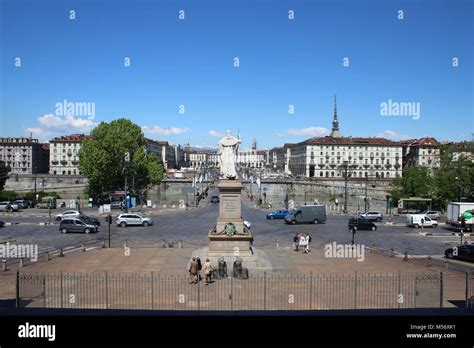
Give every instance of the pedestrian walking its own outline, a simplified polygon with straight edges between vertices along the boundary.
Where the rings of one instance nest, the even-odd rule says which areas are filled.
[[[337,198],[335,200],[336,209],[338,206],[339,202]]]
[[[310,247],[309,247],[311,240],[311,235],[307,234],[306,233],[305,242],[305,248],[306,246],[305,253],[311,252],[310,251]]]
[[[299,245],[299,241],[300,237],[298,233],[295,233],[294,238],[293,236],[293,241],[294,251],[298,251]]]
[[[299,250],[302,250],[304,254],[305,248],[305,237],[302,233],[299,237]]]
[[[197,279],[198,283],[201,279],[200,272],[202,270],[202,266],[201,261],[199,257],[198,256],[196,260],[198,265]]]
[[[206,285],[208,285],[210,283],[212,283],[212,273],[214,270],[214,269],[209,259],[206,259],[206,261],[204,264],[204,269],[206,280]]]
[[[190,282],[189,282],[190,284],[197,283],[197,277],[196,279],[198,272],[198,265],[197,261],[195,257],[193,257],[189,268]]]

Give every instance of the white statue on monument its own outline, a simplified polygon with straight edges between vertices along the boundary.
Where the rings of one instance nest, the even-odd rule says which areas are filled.
[[[237,175],[235,167],[236,156],[238,149],[238,147],[241,142],[240,137],[238,138],[232,136],[230,131],[228,130],[223,138],[219,142],[219,150],[218,154],[220,155],[220,172],[221,178],[228,179],[236,179]]]

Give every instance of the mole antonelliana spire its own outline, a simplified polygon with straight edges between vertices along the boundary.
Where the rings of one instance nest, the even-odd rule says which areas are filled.
[[[337,117],[337,109],[336,100],[336,96],[335,94],[334,103],[334,113],[332,125],[332,130],[330,134],[330,137],[342,137],[342,135],[339,130],[339,123]]]

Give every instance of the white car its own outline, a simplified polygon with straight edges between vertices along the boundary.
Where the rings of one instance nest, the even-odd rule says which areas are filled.
[[[57,215],[56,216],[56,221],[60,221],[65,218],[76,218],[80,216],[81,215],[79,211],[73,210],[69,210]]]
[[[18,204],[13,203],[9,201],[4,201],[6,202],[0,202],[0,210],[3,211],[18,211],[19,209],[19,208]]]
[[[152,219],[148,217],[144,217],[140,214],[134,213],[122,213],[124,214],[120,214],[117,218],[116,224],[121,227],[125,227],[129,225],[141,225],[147,227],[154,224]]]

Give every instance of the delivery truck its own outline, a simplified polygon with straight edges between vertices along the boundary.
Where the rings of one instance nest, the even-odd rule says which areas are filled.
[[[323,205],[303,205],[291,211],[284,219],[285,223],[289,224],[310,223],[318,224],[319,223],[324,223],[326,220],[326,207]]]
[[[472,231],[472,227],[474,223],[474,218],[473,220],[474,212],[474,202],[450,202],[447,206],[447,219],[446,223],[451,226],[460,228],[463,227],[463,219],[464,221],[464,228],[468,230]]]

